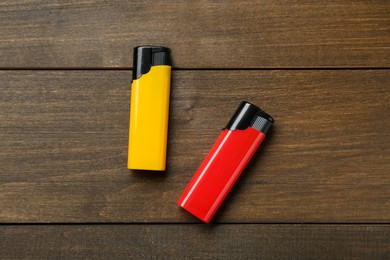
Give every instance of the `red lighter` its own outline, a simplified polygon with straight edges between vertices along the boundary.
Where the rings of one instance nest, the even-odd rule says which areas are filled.
[[[264,139],[268,131],[274,122],[273,118],[256,106],[248,102],[242,101],[238,108],[224,129],[181,196],[177,204],[204,222],[209,223],[212,218],[230,190]]]

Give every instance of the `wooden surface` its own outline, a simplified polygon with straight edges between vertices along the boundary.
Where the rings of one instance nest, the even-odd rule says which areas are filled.
[[[81,1],[5,0],[0,5],[0,258],[165,258],[320,259],[384,259],[389,256],[390,232],[390,16],[390,1],[257,1]],[[260,106],[276,119],[275,127],[246,169],[213,221],[214,225],[203,225],[176,205],[176,201],[231,115],[241,100],[248,100]],[[166,173],[131,172],[126,169],[132,53],[132,47],[142,44],[160,44],[172,47],[173,64],[168,153],[168,168]]]
[[[178,209],[176,201],[240,101],[247,100],[260,105],[276,118],[275,128],[246,171],[217,220],[222,222],[383,222],[390,218],[389,132],[389,94],[390,74],[385,70],[241,71],[173,71],[169,137],[168,167],[166,173],[131,173],[126,169],[129,111],[129,87],[132,71],[89,71],[4,71],[0,73],[0,82],[8,82],[0,88],[1,153],[0,220],[8,222],[172,222],[193,221],[193,217]]]
[[[65,258],[110,259],[158,259],[162,258],[213,259],[345,259],[347,255],[351,259],[385,259],[390,255],[389,243],[390,225],[271,225],[254,225],[239,225],[94,225],[81,225],[32,226],[7,226],[0,230],[0,235],[10,238],[0,243],[0,258],[4,259],[33,258],[40,259],[44,258],[59,259]],[[28,235],[34,233],[34,242]]]
[[[390,54],[388,50],[390,39],[390,2],[386,0],[362,1],[349,0],[345,1],[333,0],[321,2],[316,0],[288,1],[263,0],[256,2],[252,0],[240,1],[153,1],[120,1],[116,0],[94,1],[35,1],[31,0],[15,1],[8,0],[0,2],[0,51],[0,68],[45,68],[58,67],[95,68],[100,67],[111,68],[132,67],[132,50],[134,46],[148,44],[159,44],[171,47],[174,54],[173,59],[176,67],[185,68],[207,68],[318,67],[389,67]]]

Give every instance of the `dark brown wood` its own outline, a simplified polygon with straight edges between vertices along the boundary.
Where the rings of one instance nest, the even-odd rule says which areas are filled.
[[[2,1],[0,5],[0,68],[50,68],[54,67],[73,68],[116,68],[132,66],[132,50],[136,45],[151,44],[161,44],[172,48],[175,66],[182,68],[203,68],[326,67],[389,67],[390,54],[389,50],[390,36],[390,2],[386,0],[362,1],[349,0],[345,1],[333,0],[324,2],[309,0],[284,2],[286,1],[265,0],[255,3],[251,0],[243,1],[175,1],[171,2],[157,1],[114,1],[110,0],[98,1],[24,1]]]
[[[88,71],[0,71],[0,222],[193,222],[197,220],[177,207],[176,201],[240,101],[248,100],[260,106],[276,118],[275,128],[248,167],[216,217],[214,222],[388,222],[390,218],[389,129],[389,92],[390,74],[388,70],[229,71],[173,71],[169,137],[168,168],[166,173],[131,172],[126,169],[128,136],[130,71]]]
[[[77,1],[8,0],[0,2],[0,69],[40,68],[49,70],[25,71],[0,70],[0,223],[16,223],[0,226],[0,259],[68,259],[81,258],[104,259],[185,258],[240,259],[384,259],[389,258],[390,230],[390,69],[390,2],[385,0],[363,1],[277,1],[273,0],[251,1]],[[193,225],[198,221],[176,205],[176,201],[241,99],[253,101],[276,118],[276,125],[215,217],[214,223],[230,223],[221,225]],[[173,73],[167,173],[131,172],[126,169],[132,48],[143,43],[171,46],[175,68],[200,70],[177,70]],[[295,70],[303,68],[358,68],[362,70]],[[288,69],[284,70],[238,70],[247,68]],[[128,70],[82,70],[86,69],[123,68]],[[50,70],[70,67],[78,70]],[[55,225],[20,223],[61,223]],[[224,68],[237,70],[203,70]]]
[[[385,259],[389,256],[390,230],[390,225],[213,225],[209,226],[195,225],[71,225],[50,226],[44,225],[30,226],[21,225],[0,227],[0,233],[2,240],[0,247],[0,259],[39,259],[43,258],[60,259],[68,258],[117,259],[133,259],[158,258],[181,259],[185,258],[214,259]]]

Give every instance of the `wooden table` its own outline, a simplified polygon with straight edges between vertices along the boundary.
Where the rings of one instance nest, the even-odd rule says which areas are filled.
[[[321,259],[353,258],[384,259],[390,256],[390,4],[387,0],[369,1],[277,1],[273,0],[251,1],[83,1],[5,0],[0,3],[0,220],[0,259],[29,258],[144,258]],[[241,100],[252,101],[274,116],[276,124],[266,142],[256,154],[218,213],[211,225],[204,225],[176,205],[176,201],[231,115]],[[172,48],[173,64],[167,171],[134,173],[126,169],[132,56],[133,47],[145,44],[163,45]]]

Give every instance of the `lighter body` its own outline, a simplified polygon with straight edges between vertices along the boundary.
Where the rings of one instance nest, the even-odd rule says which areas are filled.
[[[247,102],[242,102],[237,110],[214,144],[181,196],[177,204],[204,222],[209,223],[214,215],[233,186],[264,139],[273,122],[273,118],[257,107]]]
[[[143,46],[135,49],[135,56],[134,67],[138,68],[138,72],[134,73],[131,89],[130,120],[128,154],[128,169],[164,171],[166,168],[166,158],[168,126],[171,69],[169,57],[163,57],[160,55],[169,55],[168,49],[162,47],[148,46]],[[150,61],[150,68],[144,65]]]

